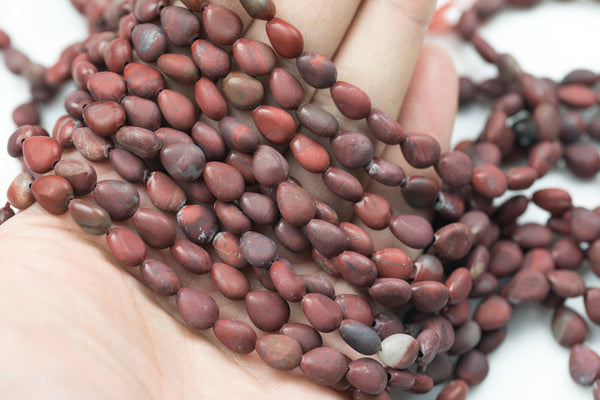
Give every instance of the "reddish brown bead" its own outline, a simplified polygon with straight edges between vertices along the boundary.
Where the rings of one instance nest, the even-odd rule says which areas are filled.
[[[300,368],[306,377],[312,381],[322,385],[331,385],[340,381],[344,376],[348,367],[349,359],[346,355],[335,349],[327,347],[318,347],[309,351],[303,356],[300,364]]]
[[[495,166],[490,164],[486,164],[475,168],[473,172],[472,185],[475,191],[487,197],[500,197],[507,189],[508,184],[505,176],[501,170]]]
[[[437,164],[440,159],[441,148],[437,140],[432,135],[418,133],[406,135],[400,143],[403,155],[408,163],[415,168],[425,168]]]
[[[528,304],[540,302],[547,296],[550,290],[550,286],[543,272],[531,268],[529,269],[521,270],[509,281],[507,289],[507,300],[513,304]]]
[[[489,251],[490,256],[487,271],[495,276],[499,278],[507,276],[513,273],[521,266],[523,259],[523,252],[517,243],[507,240],[500,240],[493,244]]]
[[[276,52],[281,56],[285,58],[296,58],[302,53],[304,46],[304,40],[302,35],[299,30],[287,22],[279,18],[272,18],[266,25],[266,32],[271,43]]]
[[[226,347],[235,352],[241,354],[248,354],[254,351],[257,338],[256,333],[252,327],[244,322],[231,319],[219,320],[213,325],[213,331],[215,335]]]
[[[549,227],[536,223],[528,223],[517,226],[512,232],[512,240],[525,249],[548,246],[552,241],[553,237],[552,232]]]
[[[547,272],[546,271],[546,276],[551,286],[552,291],[562,298],[577,297],[583,295],[586,291],[585,281],[583,279],[577,272],[565,270],[552,270]]]
[[[259,136],[252,129],[245,125],[235,118],[227,116],[219,121],[219,130],[225,141],[229,146],[243,153],[252,153],[256,151],[259,145]]]
[[[542,177],[554,167],[558,161],[562,153],[562,147],[559,143],[555,142],[543,141],[533,146],[530,151],[529,155],[528,164],[537,171],[538,178]]]
[[[510,304],[502,297],[495,295],[493,295],[479,304],[473,316],[473,320],[478,323],[481,329],[485,331],[489,330],[493,330],[504,327],[508,322],[512,315],[512,309]]]
[[[156,170],[155,172],[151,173],[146,183],[149,197],[153,204],[158,208],[164,211],[171,212],[176,212],[184,206],[186,201],[186,196],[182,189],[170,178],[165,174]]]
[[[341,294],[336,296],[335,297],[335,301],[340,307],[342,311],[343,319],[349,319],[358,321],[368,326],[371,326],[373,321],[373,311],[368,301],[363,296],[352,294]]]
[[[21,210],[27,208],[36,201],[31,191],[31,185],[35,180],[31,174],[25,172],[21,172],[12,181],[7,191],[7,199],[12,206]]]
[[[305,234],[313,247],[326,257],[335,257],[343,251],[347,249],[347,238],[343,231],[340,228],[333,224],[320,219],[311,219],[306,226]]]
[[[103,72],[98,72],[91,76],[87,83],[87,88],[92,97],[97,101],[111,101],[118,102],[126,95],[127,87],[125,80],[119,75],[112,72],[105,71]]]
[[[402,186],[407,179],[406,174],[402,168],[396,164],[377,157],[375,157],[364,167],[369,177],[376,181],[387,186]]]
[[[359,253],[369,257],[371,256],[374,250],[374,245],[373,241],[368,233],[363,229],[354,224],[347,222],[342,222],[339,226],[345,234],[348,240],[348,249]]]
[[[577,176],[585,179],[594,177],[600,169],[600,156],[594,145],[583,143],[575,143],[567,146],[564,153],[564,158],[570,170]]]
[[[165,81],[161,74],[155,69],[146,65],[138,63],[128,63],[124,69],[124,79],[126,80],[127,86],[131,94],[132,94],[146,98],[154,98],[159,92],[165,88]]]
[[[277,257],[277,247],[274,241],[265,235],[252,231],[247,231],[240,238],[240,245],[244,256],[250,265],[259,268],[266,268],[268,269],[271,264]]]
[[[560,306],[556,308],[552,318],[552,332],[555,339],[559,344],[565,347],[571,347],[577,344],[583,343],[587,335],[588,328],[584,319],[575,311],[565,306]]]
[[[227,155],[227,147],[223,138],[216,129],[201,121],[197,121],[192,128],[191,132],[194,143],[200,147],[209,161],[219,161],[224,160]],[[237,153],[233,152],[229,155],[232,156]],[[189,136],[185,135],[183,136],[189,139]]]
[[[385,249],[380,249],[373,253],[372,258],[376,266],[379,277],[385,277],[402,279],[407,280],[413,277],[414,266],[412,258],[403,250],[398,248],[383,248]]]
[[[115,141],[123,147],[139,157],[144,159],[153,158],[159,155],[160,150],[162,146],[162,142],[155,133],[147,129],[129,126],[124,126],[119,129],[114,137]]]
[[[570,220],[570,226],[572,234],[576,240],[586,242],[591,242],[597,239],[600,235],[600,215],[598,215],[592,211],[581,207],[573,208]]]
[[[349,251],[345,251],[335,258],[339,271],[344,279],[351,284],[360,287],[367,287],[373,284],[377,277],[377,268],[374,262],[360,253]]]
[[[219,121],[227,115],[227,104],[223,96],[219,91],[216,85],[212,81],[202,76],[195,84],[194,89],[195,99],[200,109],[205,115],[214,120]]]
[[[449,297],[449,290],[444,284],[434,281],[421,281],[419,282],[415,282],[411,284],[412,293],[411,302],[412,304],[417,310],[428,313],[433,313],[440,310],[448,303]]]
[[[264,95],[264,89],[261,82],[255,78],[249,75],[239,71],[232,71],[221,80],[221,87],[224,95],[231,105],[240,110],[251,110],[260,104]]]
[[[297,109],[303,101],[303,88],[294,76],[282,68],[274,68],[271,73],[269,79],[269,85],[274,99],[277,104],[283,108],[292,110],[293,109]]]
[[[52,135],[62,147],[68,147],[72,146],[72,137],[73,131],[77,128],[81,126],[81,121],[77,120],[73,118],[69,115],[62,115],[56,122],[53,128]]]
[[[7,150],[8,154],[12,157],[22,157],[22,143],[28,138],[34,136],[48,136],[48,132],[40,126],[34,125],[25,125],[16,129],[10,136],[7,142]]]
[[[296,126],[292,117],[285,111],[273,106],[265,105],[261,105],[253,110],[252,116],[257,128],[262,135],[269,141],[276,144],[287,144],[292,138],[296,131]]]
[[[175,271],[166,264],[157,260],[149,259],[145,259],[140,266],[142,276],[146,284],[156,293],[162,296],[168,296],[176,294],[178,291],[180,286],[179,279]]]
[[[220,45],[231,45],[242,36],[243,30],[243,25],[241,20],[238,15],[223,6],[216,4],[207,4],[202,11],[202,17],[204,28],[209,39],[213,42]]]
[[[279,215],[277,206],[273,200],[266,196],[259,193],[245,192],[240,198],[238,203],[243,212],[256,223],[263,225],[268,225],[273,224],[276,222]],[[297,225],[304,225],[302,223]]]
[[[72,142],[76,149],[81,153],[83,157],[90,161],[99,162],[106,160],[109,156],[109,151],[113,146],[110,140],[97,135],[89,128],[84,127],[74,129],[72,136]]]
[[[157,61],[158,68],[168,77],[174,80],[174,81],[189,85],[190,84],[194,84],[200,77],[200,72],[193,60],[189,57],[181,54],[169,53],[160,56]]]
[[[302,350],[300,344],[294,339],[285,335],[273,334],[275,335],[266,335],[258,339],[256,343],[256,351],[261,358],[266,364],[275,369],[285,371],[294,369],[299,365],[302,358]]]
[[[389,224],[391,232],[403,243],[409,247],[420,249],[428,246],[433,241],[434,233],[430,223],[423,217],[416,215],[400,215],[392,218]]]
[[[363,167],[369,163],[373,157],[373,144],[366,135],[358,132],[346,131],[342,131],[330,140],[330,148],[333,155],[340,164],[347,168],[359,168]]]
[[[111,221],[110,217],[106,211],[100,207],[80,199],[74,199],[69,202],[68,209],[71,216],[85,232],[94,235],[102,235],[107,233],[111,225]]]
[[[316,329],[322,332],[330,332],[338,328],[343,318],[342,310],[338,304],[329,298],[319,293],[308,293],[303,298],[301,302],[303,312],[312,326]]]
[[[272,147],[267,145],[259,145],[257,150],[254,154],[252,161],[252,168],[255,178],[258,182],[260,184],[267,187],[277,187],[279,183],[285,181],[289,176],[289,165],[285,157]]]
[[[180,142],[166,144],[161,148],[160,155],[160,162],[172,178],[179,181],[190,182],[197,179],[202,175],[206,162],[205,155],[197,145]]]
[[[243,194],[245,186],[243,177],[238,170],[225,163],[212,161],[207,163],[204,169],[203,178],[212,194],[218,199],[224,202],[230,202],[238,199]]]
[[[585,292],[584,298],[584,302],[586,313],[589,319],[596,325],[600,324],[600,307],[598,306],[600,302],[600,289],[595,287],[589,287]]]
[[[188,271],[197,274],[202,274],[210,271],[212,263],[208,252],[201,247],[186,239],[178,238],[170,248],[171,254],[176,261]]]
[[[196,14],[189,10],[200,11],[199,9],[189,7],[190,10],[180,7],[168,6],[161,9],[160,14],[160,20],[162,29],[165,33],[170,42],[177,46],[189,46],[199,35],[201,31],[201,24],[199,19]],[[192,2],[196,2],[196,0],[192,0]],[[187,1],[183,3],[191,3]]]
[[[335,291],[332,284],[325,276],[318,274],[304,274],[300,276],[304,283],[307,293],[319,293],[331,298],[335,298]]]
[[[180,314],[184,321],[191,329],[198,330],[205,330],[214,326],[218,319],[219,313],[219,309],[217,304],[213,298],[207,294],[199,290],[185,287],[179,290],[177,294],[176,303]]]
[[[402,188],[402,193],[407,204],[410,206],[418,209],[432,206],[437,199],[439,194],[439,186],[437,182],[429,178],[421,176],[410,176],[406,181],[405,185]]]
[[[365,193],[361,200],[353,204],[353,208],[355,213],[365,225],[372,229],[379,230],[386,228],[390,223],[393,211],[388,201],[382,196],[372,193]]]
[[[47,211],[52,214],[61,215],[67,211],[69,202],[74,196],[73,190],[69,182],[64,178],[54,175],[48,175],[37,178],[31,185],[31,192],[36,201]]]
[[[273,50],[266,44],[255,40],[244,38],[240,38],[232,45],[233,54],[241,69],[250,76],[262,76],[270,73],[276,65],[276,56]]]
[[[573,83],[559,86],[557,93],[559,100],[565,105],[576,108],[586,108],[591,106],[597,102],[596,96],[593,90],[587,86],[582,84]]]
[[[306,293],[306,287],[302,278],[297,275],[287,263],[278,260],[271,264],[269,271],[271,279],[279,294],[286,300],[290,302],[299,302]]]
[[[192,43],[191,48],[192,56],[196,64],[204,75],[210,79],[215,80],[225,76],[229,72],[231,63],[229,54],[222,49],[207,41],[199,38]]]
[[[94,189],[94,197],[97,203],[108,212],[113,220],[121,221],[130,218],[136,211],[140,204],[140,199],[139,194],[133,185],[123,181],[117,180],[105,180],[97,183]]]
[[[367,94],[362,90],[356,86],[346,82],[338,81],[330,88],[332,98],[338,109],[343,115],[351,119],[362,119],[368,117],[371,112],[371,101]]]
[[[126,114],[124,108],[119,104],[113,101],[103,101],[90,104],[83,110],[83,118],[86,125],[92,129],[97,135],[104,136],[111,136],[126,122]]]
[[[146,247],[141,239],[137,234],[121,228],[111,228],[108,232],[106,238],[107,243],[112,254],[120,263],[126,266],[133,267],[141,264],[146,257]]]
[[[250,285],[245,275],[239,270],[225,263],[216,262],[212,266],[210,273],[213,281],[218,290],[227,298],[233,300],[243,300],[250,291]]]
[[[307,136],[300,134],[296,134],[290,142],[290,148],[294,156],[301,166],[309,172],[318,173],[322,173],[329,167],[330,159],[327,150],[317,141]]]
[[[313,104],[307,103],[303,103],[296,109],[296,114],[301,124],[313,133],[323,137],[332,137],[338,133],[338,128],[339,128],[337,119],[333,115],[322,108]]]
[[[434,281],[441,282],[444,274],[444,267],[442,263],[438,257],[427,254],[422,254],[416,258],[415,257],[414,263],[413,282],[426,281]]]
[[[316,53],[303,51],[296,59],[296,64],[300,74],[306,83],[315,88],[320,89],[331,87],[337,81],[337,70],[333,62],[321,55]]]
[[[456,376],[472,386],[481,383],[487,375],[489,371],[489,367],[486,355],[478,350],[472,350],[460,357],[456,365]]]
[[[164,214],[152,209],[144,208],[138,208],[134,214],[132,219],[138,233],[146,243],[153,247],[160,249],[170,247],[175,242],[176,236],[176,226],[174,222]]]
[[[463,267],[459,267],[451,273],[445,283],[448,288],[450,296],[449,304],[456,304],[463,300],[467,298],[469,294],[473,284],[470,272],[467,268]]]
[[[138,57],[143,61],[149,63],[154,62],[158,59],[160,55],[164,54],[167,48],[167,37],[159,26],[149,23],[144,23],[138,25],[133,28],[131,36],[132,43]]]
[[[600,376],[600,358],[593,350],[586,346],[581,344],[572,346],[569,359],[569,371],[572,378],[575,382],[581,385],[588,386],[592,385]]]
[[[123,39],[115,39],[104,49],[104,60],[107,67],[111,72],[120,73],[122,72],[126,64],[130,63],[133,59],[132,52],[132,48],[129,40]]]
[[[473,243],[473,236],[469,228],[465,224],[459,223],[452,223],[440,228],[435,234],[435,240],[433,245],[440,257],[449,260],[458,260],[466,256]]]
[[[316,213],[316,208],[312,197],[309,193],[299,186],[288,182],[282,182],[277,188],[277,204],[282,217],[294,225],[299,226],[304,225],[314,217]]]
[[[300,227],[293,225],[284,219],[280,219],[274,227],[274,233],[277,238],[287,249],[297,253],[307,251],[310,247],[310,243],[302,231]]]
[[[510,167],[505,173],[507,181],[508,189],[513,190],[520,190],[528,188],[534,183],[537,178],[537,174],[536,170],[530,167]]]
[[[33,172],[41,174],[50,171],[60,159],[62,150],[60,145],[57,141],[50,137],[44,136],[32,136],[25,140],[22,145],[23,157],[27,167],[33,171]]]
[[[157,101],[162,114],[165,119],[173,128],[184,131],[190,130],[196,121],[194,104],[184,95],[172,90],[166,89],[158,93]]]
[[[387,385],[387,372],[379,362],[370,358],[360,358],[350,362],[346,375],[346,379],[357,389],[368,394],[376,395],[384,391]]]
[[[240,269],[246,266],[247,264],[240,245],[240,237],[230,232],[220,232],[215,235],[212,246],[219,258],[229,265]]]
[[[412,295],[411,285],[402,279],[392,278],[378,278],[368,290],[370,296],[377,302],[384,305],[392,307],[399,307],[408,303]]]
[[[470,183],[473,175],[473,163],[466,153],[459,151],[453,151],[442,154],[435,166],[436,171],[442,180],[449,185],[456,187],[461,187]]]
[[[287,302],[277,293],[262,291],[251,291],[246,297],[244,301],[248,315],[256,327],[267,332],[274,332],[279,330],[284,324],[288,322],[290,310]]]
[[[158,106],[155,102],[138,96],[126,96],[121,100],[121,104],[126,114],[128,125],[144,128],[152,131],[156,131],[157,135],[162,122],[162,115]]]
[[[72,65],[71,73],[73,80],[79,88],[85,89],[90,78],[92,76],[98,72],[97,67],[89,61],[81,61]]]
[[[205,244],[211,242],[218,229],[218,222],[213,210],[205,206],[195,204],[197,205],[188,205],[181,208],[177,213],[177,220],[178,224],[189,239],[198,244]]]
[[[334,167],[329,167],[323,174],[323,181],[329,190],[344,200],[353,202],[360,201],[364,195],[362,185],[358,179],[353,175],[341,169]]]

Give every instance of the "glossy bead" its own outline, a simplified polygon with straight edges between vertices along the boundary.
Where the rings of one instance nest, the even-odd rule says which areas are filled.
[[[12,206],[21,210],[27,208],[36,201],[31,191],[31,185],[35,180],[31,174],[25,172],[21,172],[12,181],[7,191],[7,199]]]
[[[124,126],[119,129],[114,137],[115,141],[123,147],[139,157],[144,159],[157,157],[163,144],[155,133],[147,129],[136,127]]]
[[[292,117],[285,111],[273,106],[265,105],[261,105],[253,110],[252,115],[254,121],[259,132],[269,141],[276,144],[284,144],[290,142],[296,131],[296,126]]]
[[[93,130],[97,135],[104,136],[109,136],[114,134],[121,126],[125,124],[126,118],[126,114],[124,109],[120,104],[113,101],[105,101],[89,104],[83,111],[83,117],[85,124]]]
[[[427,247],[434,240],[434,233],[431,224],[423,217],[416,215],[399,215],[392,218],[389,223],[389,227],[391,231],[401,242],[410,247],[419,249]]]
[[[432,281],[420,281],[411,283],[412,295],[411,302],[417,310],[428,313],[432,313],[440,310],[448,303],[449,297],[449,291],[447,287],[440,282]]]
[[[116,227],[110,229],[107,234],[106,240],[110,250],[114,257],[122,264],[126,266],[133,267],[141,264],[146,257],[146,248],[141,238],[136,234],[125,229]]]
[[[173,128],[184,131],[188,131],[193,126],[196,121],[195,108],[192,102],[184,95],[172,90],[166,89],[158,93],[157,101],[162,114],[165,119]]]
[[[125,80],[119,75],[115,73],[107,71],[98,72],[91,76],[87,83],[87,88],[92,97],[97,101],[110,101],[119,102],[125,95],[127,91],[127,86]]]
[[[182,189],[167,175],[158,171],[156,171],[151,173],[146,183],[149,197],[152,202],[155,206],[163,211],[172,212],[176,212],[184,206],[186,201],[186,196]]]
[[[197,121],[192,127],[191,134],[194,143],[201,148],[204,153],[207,160],[210,161],[223,161],[227,155],[227,146],[223,138],[219,132],[211,126],[201,121]],[[185,137],[190,138],[186,134]]]
[[[392,307],[399,307],[408,303],[412,295],[412,290],[410,284],[405,281],[406,280],[395,278],[378,278],[369,288],[369,294],[373,300],[381,304]]]
[[[162,29],[165,33],[170,42],[177,46],[189,46],[199,35],[201,31],[201,24],[199,19],[196,14],[185,8],[173,6],[166,6],[160,12],[160,21]],[[197,11],[201,10],[193,10]]]

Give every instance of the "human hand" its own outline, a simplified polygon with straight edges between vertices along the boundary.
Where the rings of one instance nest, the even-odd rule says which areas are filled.
[[[298,372],[280,372],[267,367],[256,354],[237,355],[222,346],[210,331],[193,332],[178,320],[174,298],[158,298],[141,282],[139,270],[119,266],[108,250],[104,238],[85,235],[69,215],[52,216],[35,204],[0,227],[0,266],[5,276],[0,282],[0,312],[4,316],[5,328],[0,333],[0,358],[12,361],[0,367],[0,387],[13,398],[35,398],[43,396],[62,398],[288,398],[343,398],[343,394],[311,383]],[[426,132],[438,138],[443,146],[448,143],[456,106],[456,78],[451,62],[437,46],[421,45],[435,2],[387,1],[277,1],[278,16],[295,25],[305,36],[305,49],[331,57],[337,66],[339,79],[355,84],[370,95],[373,106],[397,117],[407,132]],[[219,305],[221,318],[233,318],[249,322],[241,303],[228,300],[218,293],[209,277],[193,275],[176,266],[168,251],[151,251],[149,257],[165,260],[176,269],[183,286],[199,288],[214,297]],[[322,186],[320,177],[303,171],[290,154],[291,174],[320,199],[333,207],[343,220],[353,220],[350,203],[337,200]],[[406,166],[398,146],[377,146],[376,155]],[[304,97],[335,112],[328,91],[307,91]],[[377,248],[398,246],[399,242],[388,232],[370,231]],[[297,274],[313,273],[319,270],[309,257],[296,257],[292,259]],[[267,42],[262,21],[249,26],[246,36]],[[357,357],[335,334],[324,335],[325,343]],[[108,164],[95,165],[100,180],[118,177]],[[366,131],[364,121],[341,120],[343,129]],[[368,190],[391,198],[391,189],[370,182]],[[220,1],[229,8],[235,9],[248,25],[249,19],[236,1]],[[341,280],[335,282],[336,293],[349,293],[357,291]],[[396,213],[407,212],[400,195],[390,201]],[[292,320],[304,321],[298,304],[292,304]],[[152,207],[147,198],[142,200],[142,207]],[[78,157],[73,151],[66,157]]]

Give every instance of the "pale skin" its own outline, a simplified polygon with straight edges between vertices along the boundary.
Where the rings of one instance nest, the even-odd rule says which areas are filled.
[[[0,314],[3,322],[0,334],[0,390],[4,399],[58,398],[63,399],[237,399],[343,399],[346,395],[310,382],[299,371],[281,372],[267,367],[256,354],[238,355],[228,350],[216,340],[211,331],[193,332],[177,316],[174,297],[162,299],[153,294],[140,280],[139,269],[119,266],[108,250],[103,236],[96,237],[83,233],[69,215],[52,216],[35,204],[0,226],[0,294]],[[338,69],[338,79],[353,83],[368,93],[374,106],[396,116],[407,132],[425,132],[436,136],[446,149],[456,108],[457,90],[456,73],[446,53],[431,44],[421,45],[436,2],[403,0],[304,0],[276,1],[278,16],[292,23],[304,34],[305,48],[332,58]],[[194,276],[176,267],[183,285],[207,291],[218,301],[222,318],[233,318],[249,322],[241,302],[232,302],[219,295],[208,276]],[[323,188],[318,175],[307,173],[289,156],[292,174],[321,200],[331,205],[344,220],[353,220],[351,206],[339,202]],[[371,182],[366,190],[388,196],[396,213],[408,211],[393,190]],[[375,155],[403,164],[399,148],[378,144]],[[398,246],[397,240],[386,231],[371,232],[377,248]],[[297,273],[318,272],[318,268],[307,257],[291,257]],[[306,98],[333,111],[329,91],[323,90],[315,94],[308,92]],[[245,36],[266,41],[263,23],[252,23]],[[324,336],[326,343],[356,357],[334,334]],[[117,177],[107,164],[96,166],[100,180]],[[217,1],[238,12],[247,26],[249,20],[234,0]],[[365,130],[364,122],[342,121],[343,130]],[[336,294],[357,291],[342,281],[335,281]],[[166,251],[151,251],[150,256],[175,264]],[[305,321],[297,305],[292,306],[292,320]],[[141,205],[151,206],[146,198]],[[253,290],[260,286],[253,281]]]

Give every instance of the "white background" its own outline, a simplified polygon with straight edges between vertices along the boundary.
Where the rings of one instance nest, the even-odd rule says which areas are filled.
[[[600,71],[600,53],[597,42],[600,37],[600,3],[591,1],[550,2],[527,11],[508,10],[495,17],[481,32],[499,51],[512,53],[526,71],[560,80],[568,71],[580,67]],[[568,375],[568,349],[562,348],[554,341],[550,328],[551,311],[538,307],[522,307],[516,309],[508,330],[508,338],[498,351],[490,356],[490,372],[487,379],[479,386],[471,389],[469,399],[592,399],[591,389],[576,385]],[[9,33],[16,47],[24,50],[34,61],[51,66],[65,46],[85,37],[86,27],[80,15],[76,13],[67,0],[0,0],[0,28]],[[28,87],[22,78],[13,76],[0,64],[0,166],[0,201],[3,205],[6,198],[5,191],[20,167],[17,161],[9,158],[5,152],[6,140],[15,128],[10,117],[13,107],[29,100]],[[564,171],[564,165],[561,172],[551,174],[532,188],[554,187],[568,187],[577,206],[595,207],[600,202],[600,189],[598,178],[582,182]],[[465,45],[454,35],[430,38],[448,49],[454,57],[459,74],[479,79],[493,77],[494,69],[484,64],[470,47]],[[485,108],[474,106],[461,112],[455,125],[454,143],[464,138],[475,138],[480,131],[486,118]],[[50,133],[56,118],[63,114],[62,100],[51,106],[44,106],[42,123]],[[600,329],[591,325],[587,344],[600,353]],[[522,221],[544,221],[545,215],[532,206]],[[582,299],[574,299],[566,303],[583,313]],[[600,286],[600,281],[589,273],[584,273],[589,285]],[[432,393],[414,398],[433,399]],[[74,86],[69,86],[61,92],[63,96]],[[398,399],[407,397],[399,394]]]

